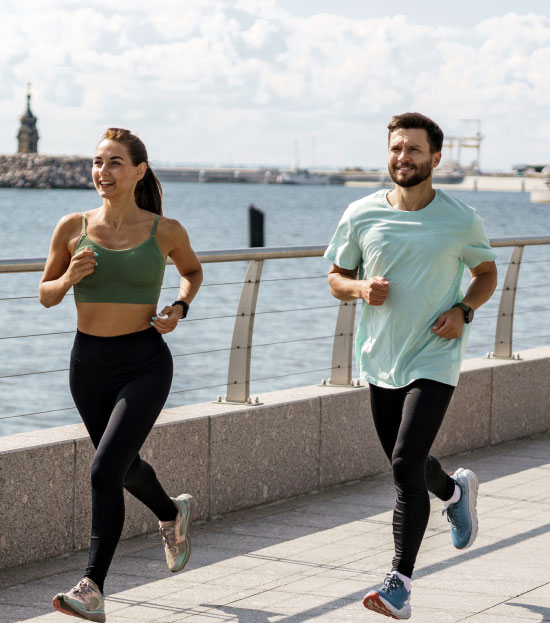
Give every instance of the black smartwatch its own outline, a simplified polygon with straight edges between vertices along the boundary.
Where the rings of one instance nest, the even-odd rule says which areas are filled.
[[[182,315],[180,319],[180,320],[186,318],[188,312],[189,306],[189,304],[182,300],[177,300],[172,303],[172,307],[179,305],[182,307]]]
[[[462,303],[457,303],[452,307],[455,308],[459,308],[463,310],[464,314],[464,320],[466,324],[467,324],[471,323],[474,317],[474,310],[470,307]]]

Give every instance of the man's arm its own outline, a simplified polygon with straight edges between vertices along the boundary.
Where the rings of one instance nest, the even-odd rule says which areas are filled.
[[[469,285],[465,296],[462,302],[475,310],[482,306],[492,295],[496,289],[498,272],[494,261],[483,262],[471,270],[472,279]]]
[[[342,268],[333,264],[328,274],[328,278],[331,294],[336,298],[343,301],[350,301],[356,299],[364,299],[369,305],[380,306],[385,302],[389,291],[389,283],[385,278],[378,276],[365,280],[356,280],[358,268],[351,270]]]
[[[495,262],[491,261],[489,262],[483,262],[476,267],[470,270],[472,277],[465,296],[461,302],[475,310],[485,303],[493,294],[497,284],[497,270]],[[464,324],[464,312],[459,308],[452,308],[441,315],[436,322],[432,329],[438,336],[448,339],[453,339],[461,336]]]

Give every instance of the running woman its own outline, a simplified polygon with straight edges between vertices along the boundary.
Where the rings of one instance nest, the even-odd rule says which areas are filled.
[[[441,160],[443,133],[437,123],[418,113],[406,113],[392,118],[388,128],[388,170],[395,184],[394,190],[381,190],[351,204],[344,213],[325,254],[333,263],[328,275],[331,294],[341,300],[363,299],[363,307],[356,340],[356,353],[361,377],[369,383],[371,406],[375,427],[384,451],[391,463],[396,493],[393,527],[395,553],[391,571],[380,588],[368,593],[362,602],[367,609],[398,619],[411,617],[410,599],[413,569],[429,518],[430,509],[429,492],[441,499],[451,528],[452,544],[459,549],[470,547],[476,538],[478,527],[476,508],[478,479],[471,470],[459,468],[451,476],[445,473],[437,459],[429,454],[459,378],[460,367],[475,311],[491,297],[497,283],[496,256],[490,247],[482,221],[473,208],[432,187],[432,173]],[[464,297],[460,287],[465,264],[470,270],[472,278]]]
[[[187,232],[178,221],[162,217],[162,189],[148,162],[147,151],[142,141],[128,130],[109,128],[99,142],[93,159],[92,178],[103,205],[87,212],[66,215],[56,225],[39,291],[40,302],[46,307],[57,305],[72,287],[77,309],[77,331],[71,354],[70,385],[73,398],[96,450],[91,467],[92,506],[92,529],[88,565],[81,580],[66,593],[58,593],[53,599],[53,606],[62,613],[101,623],[106,620],[104,608],[104,582],[124,525],[124,488],[141,501],[158,517],[169,570],[182,571],[190,556],[189,529],[196,504],[191,494],[183,494],[176,498],[169,497],[159,482],[152,467],[138,455],[165,402],[171,385],[173,367],[172,356],[162,335],[174,330],[187,311],[202,282],[202,267],[191,246]],[[181,276],[178,300],[157,312],[157,306],[168,256],[172,259]]]

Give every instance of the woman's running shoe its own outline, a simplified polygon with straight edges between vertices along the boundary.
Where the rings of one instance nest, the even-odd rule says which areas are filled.
[[[104,596],[93,581],[85,577],[74,587],[66,593],[59,593],[53,598],[52,602],[55,609],[62,613],[99,623],[104,623],[106,620],[104,609]]]
[[[397,619],[406,619],[411,618],[410,591],[407,591],[402,580],[393,574],[388,574],[385,579],[383,584],[379,589],[371,591],[364,597],[363,604],[366,608],[375,612]]]
[[[166,522],[159,522],[159,528],[164,544],[167,565],[170,571],[175,572],[181,571],[188,562],[191,551],[191,545],[190,541],[189,530],[196,508],[196,502],[192,496],[188,494],[182,494],[176,498],[171,498],[179,511],[174,521]]]

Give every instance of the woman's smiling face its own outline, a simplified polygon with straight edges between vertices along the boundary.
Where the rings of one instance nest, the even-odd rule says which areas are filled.
[[[132,162],[126,147],[118,141],[106,139],[98,144],[93,160],[92,176],[95,188],[101,197],[107,199],[119,198],[128,195],[133,196],[136,184],[143,176],[146,167],[145,162],[135,166]]]

